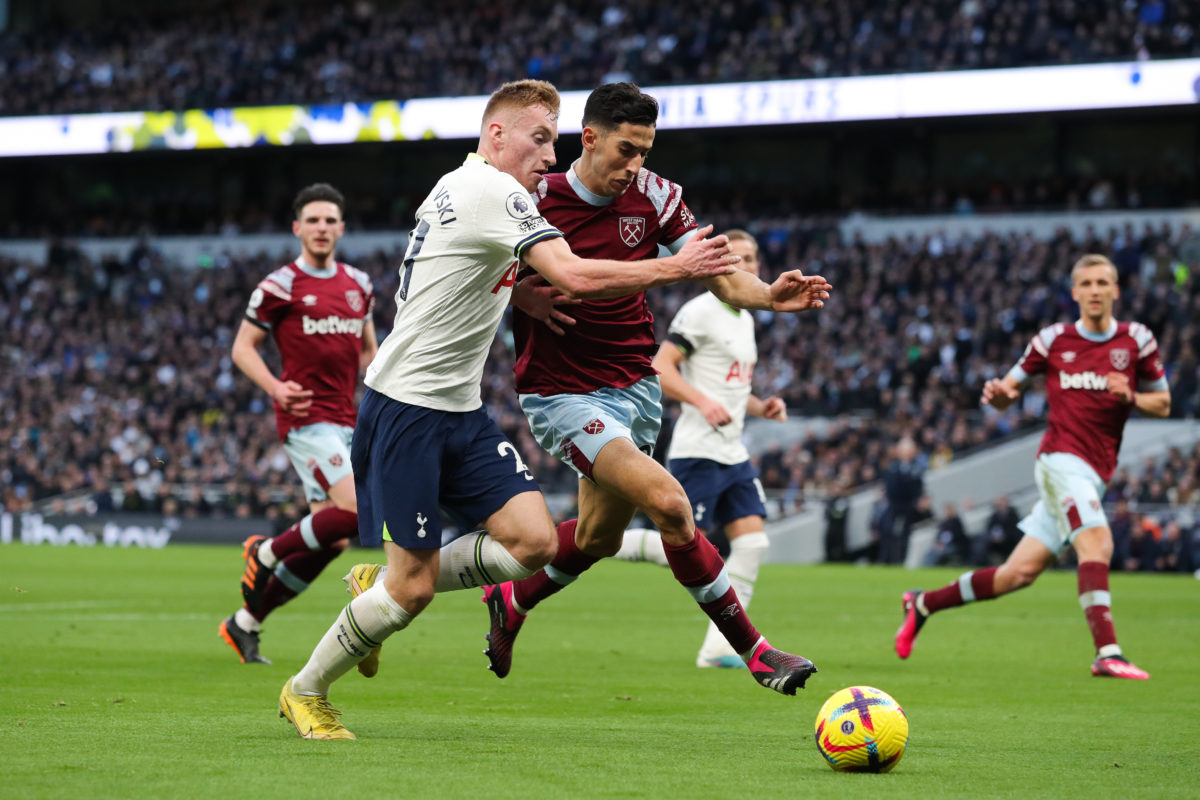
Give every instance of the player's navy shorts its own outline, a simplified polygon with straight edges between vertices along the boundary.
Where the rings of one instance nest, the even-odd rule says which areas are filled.
[[[513,446],[481,407],[471,412],[447,412],[400,402],[367,388],[363,396],[351,448],[351,460],[355,477],[360,542],[366,546],[379,546],[386,540],[408,549],[434,549],[442,547],[441,508],[471,526],[480,524],[519,493],[539,490],[538,485]]]
[[[756,470],[749,461],[728,465],[710,459],[684,458],[670,460],[668,466],[671,473],[681,484],[689,499],[697,527],[708,532],[718,531],[732,521],[749,516],[766,517],[765,498]]]

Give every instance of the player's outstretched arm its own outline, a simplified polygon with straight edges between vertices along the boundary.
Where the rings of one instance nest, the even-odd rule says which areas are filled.
[[[984,384],[980,402],[985,405],[990,405],[999,410],[1003,411],[1013,404],[1020,396],[1021,388],[1017,380],[1009,375],[1002,377],[990,379]]]
[[[312,391],[305,389],[294,381],[281,381],[276,378],[260,355],[258,348],[267,337],[267,332],[244,319],[240,326],[232,348],[231,357],[235,365],[270,396],[286,411],[298,417],[307,416],[308,410],[312,403]]]
[[[684,378],[679,368],[686,356],[678,346],[669,341],[664,341],[651,364],[659,372],[662,391],[669,397],[677,401],[691,404],[701,412],[710,425],[716,428],[732,422],[732,415],[723,404],[699,391]]]
[[[814,308],[822,308],[833,287],[821,276],[806,276],[799,270],[791,270],[779,276],[773,284],[767,284],[752,274],[742,271],[705,280],[705,286],[726,304],[739,308],[788,312],[796,312]]]
[[[712,229],[711,225],[699,230],[677,254],[663,258],[628,262],[623,261],[581,258],[573,253],[564,238],[545,239],[529,247],[522,255],[522,259],[569,298],[596,299],[624,296],[678,281],[703,279],[732,273],[740,258],[730,252],[725,235],[706,238]]]

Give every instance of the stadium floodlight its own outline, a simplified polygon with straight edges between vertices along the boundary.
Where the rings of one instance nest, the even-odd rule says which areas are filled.
[[[752,126],[1191,105],[1200,103],[1200,58],[1080,65],[655,87],[645,89],[660,100],[659,130]],[[0,118],[0,156],[64,155],[151,150],[183,150],[302,144],[314,145],[423,139],[471,139],[478,136],[478,123],[487,95],[332,105],[251,107],[175,112],[133,112]],[[563,92],[560,134],[577,133],[587,91]]]

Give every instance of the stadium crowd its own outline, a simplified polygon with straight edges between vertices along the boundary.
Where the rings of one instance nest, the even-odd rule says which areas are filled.
[[[910,237],[879,244],[842,240],[836,229],[780,215],[749,226],[762,244],[767,275],[793,265],[829,278],[839,297],[819,313],[796,316],[758,312],[760,359],[755,372],[756,392],[783,396],[793,416],[827,417],[828,427],[789,444],[770,447],[757,458],[763,481],[787,514],[808,499],[880,480],[892,444],[911,435],[923,464],[933,469],[966,451],[1043,422],[1043,394],[1032,392],[1005,414],[979,410],[979,386],[1008,368],[1038,327],[1072,313],[1063,267],[1084,251],[1112,253],[1124,288],[1118,315],[1147,323],[1158,337],[1172,386],[1174,417],[1195,417],[1200,409],[1200,286],[1178,251],[1195,235],[1185,226],[1097,232],[1077,241],[1064,231],[1048,239],[990,234],[974,238]],[[257,279],[291,253],[225,259],[210,269],[182,269],[145,242],[121,259],[92,260],[66,241],[51,245],[45,264],[0,257],[0,335],[6,367],[0,373],[0,506],[18,512],[53,497],[90,497],[90,508],[150,509],[193,515],[292,515],[286,504],[302,500],[274,430],[268,399],[233,367],[229,354],[234,331]],[[575,476],[533,442],[512,390],[512,352],[503,328],[495,343],[483,387],[485,402],[547,491],[572,492]],[[376,326],[382,337],[392,325],[399,253],[376,252],[348,257],[376,282]],[[1155,497],[1170,491],[1194,499],[1200,475],[1195,458],[1178,460],[1156,484],[1142,473],[1118,473],[1114,487]],[[660,330],[697,287],[676,285],[649,293]],[[739,221],[717,218],[718,230]]]
[[[548,79],[563,89],[587,89],[611,80],[630,80],[647,85],[863,75],[901,72],[1137,60],[1200,55],[1196,29],[1200,16],[1194,4],[1153,0],[1005,0],[847,0],[841,3],[696,1],[686,8],[661,0],[634,3],[617,0],[574,7],[557,0],[534,0],[512,5],[453,0],[432,4],[403,0],[359,0],[315,7],[315,3],[222,3],[182,13],[112,15],[88,25],[62,24],[0,34],[0,116],[132,110],[168,110],[290,103],[326,103],[488,93],[504,81],[523,76]]]

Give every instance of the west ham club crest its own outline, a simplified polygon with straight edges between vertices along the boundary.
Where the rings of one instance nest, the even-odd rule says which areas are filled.
[[[621,238],[628,246],[633,247],[641,242],[645,233],[646,219],[642,217],[621,217],[619,220],[619,233]]]
[[[357,290],[346,290],[345,295],[348,304],[352,311],[356,313],[361,312],[363,308],[363,298],[361,292]]]
[[[1114,349],[1109,352],[1110,358],[1110,362],[1114,369],[1121,371],[1125,370],[1130,365],[1130,351],[1126,349]]]

